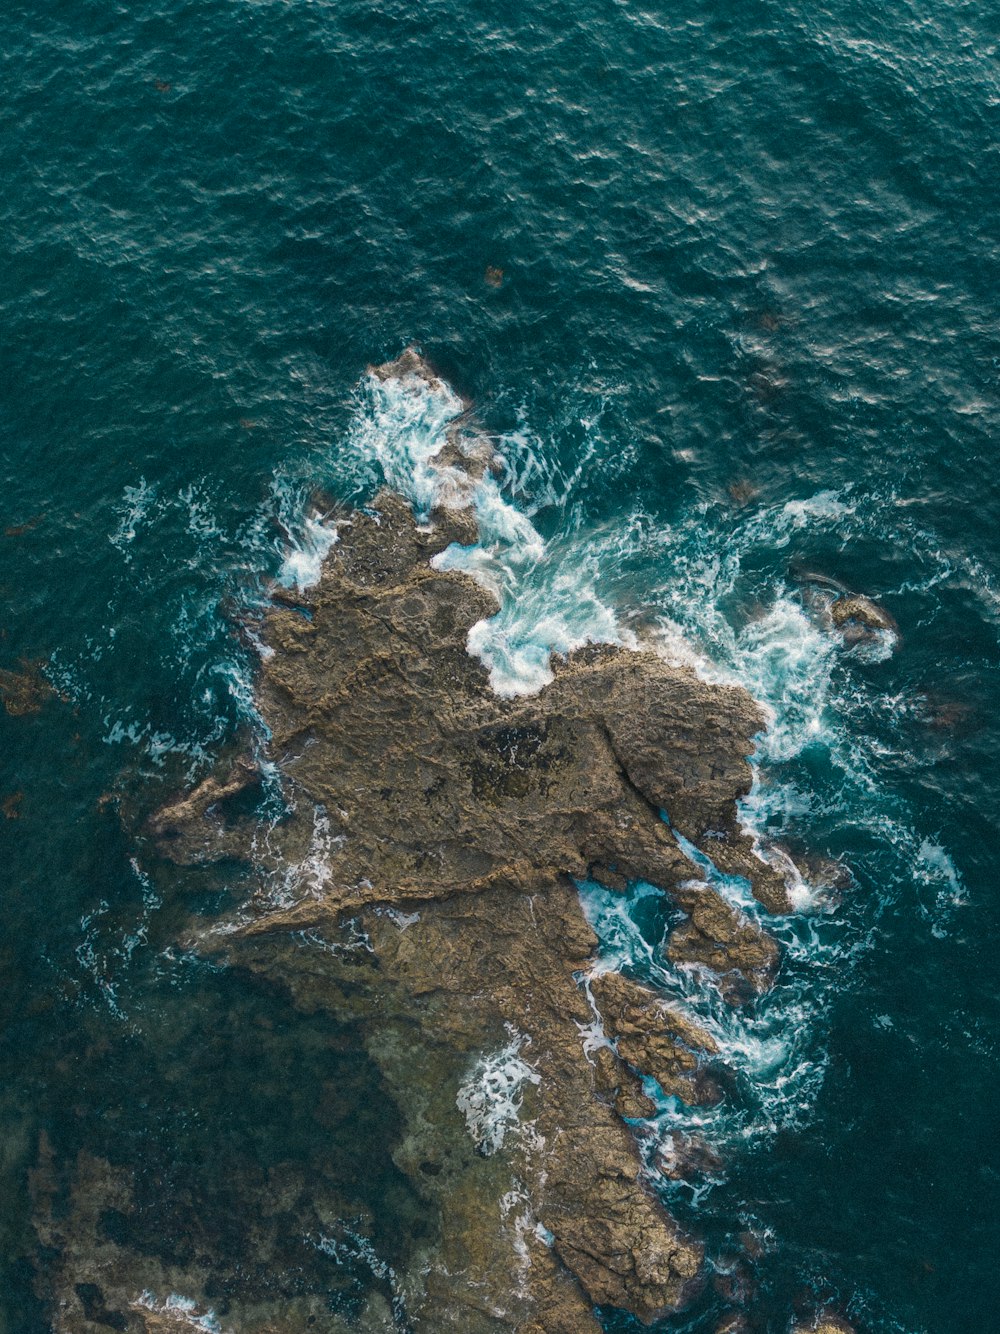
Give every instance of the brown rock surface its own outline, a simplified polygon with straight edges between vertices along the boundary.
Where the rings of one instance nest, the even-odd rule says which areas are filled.
[[[836,599],[831,606],[830,613],[835,625],[842,629],[852,621],[869,630],[883,630],[896,631],[898,627],[894,619],[886,610],[870,599],[860,595],[846,595]]]
[[[440,457],[441,501],[430,526],[418,526],[407,503],[389,491],[341,524],[318,585],[300,594],[283,592],[265,618],[258,702],[293,813],[269,834],[260,892],[235,922],[202,936],[200,945],[283,985],[300,1008],[355,1020],[407,1123],[394,1160],[440,1212],[440,1234],[405,1279],[407,1320],[415,1332],[584,1334],[597,1328],[593,1305],[623,1307],[648,1323],[683,1305],[701,1281],[701,1248],[667,1215],[645,1178],[625,1117],[651,1111],[636,1070],[688,1101],[715,1095],[700,1063],[715,1052],[710,1035],[650,990],[611,973],[592,978],[592,996],[619,1054],[584,1044],[596,1018],[582,985],[596,946],[572,879],[652,882],[670,893],[688,918],[669,940],[670,958],[713,968],[729,995],[766,987],[778,960],[774,942],[696,876],[660,813],[726,871],[748,876],[762,902],[783,907],[784,887],[737,826],[735,800],[750,788],[749,754],[764,718],[745,691],[715,686],[655,655],[606,646],[580,651],[557,665],[553,682],[536,697],[507,700],[492,693],[485,669],[465,651],[468,630],[497,609],[493,596],[465,575],[435,569],[431,560],[453,540],[472,541],[470,489],[491,461],[483,441],[454,435]],[[170,804],[147,827],[165,856],[180,863],[231,854],[240,830],[227,825],[224,806],[254,775],[238,768]],[[269,869],[308,861],[313,869],[274,894]],[[409,355],[373,374],[430,377],[424,365]]]
[[[675,963],[700,964],[720,975],[720,984],[729,999],[737,1000],[770,987],[778,960],[774,941],[708,885],[697,883],[683,883],[672,888],[672,896],[689,918],[673,931],[668,942],[668,957]]]
[[[464,651],[467,629],[496,609],[491,594],[463,575],[436,571],[429,563],[450,533],[419,530],[399,497],[381,494],[375,515],[359,514],[342,529],[319,586],[302,599],[308,617],[287,607],[269,614],[259,703],[272,734],[271,750],[301,803],[321,806],[330,823],[329,875],[322,892],[250,917],[232,946],[255,967],[273,968],[275,934],[291,930],[336,935],[346,915],[360,923],[377,963],[384,1029],[371,1048],[404,1102],[418,1078],[386,1035],[405,1013],[420,1048],[432,1037],[439,1054],[503,1049],[506,1033],[516,1034],[538,1080],[523,1092],[530,1137],[509,1136],[502,1151],[523,1189],[527,1222],[551,1234],[553,1251],[592,1303],[626,1308],[648,1321],[683,1302],[699,1270],[700,1249],[679,1233],[643,1183],[631,1138],[601,1094],[610,1092],[620,1114],[642,1116],[650,1107],[635,1079],[619,1073],[616,1085],[585,1056],[579,1033],[592,1017],[572,974],[583,969],[595,946],[569,879],[602,872],[674,887],[704,946],[687,954],[758,989],[775,968],[775,945],[707,886],[689,881],[692,869],[658,812],[665,805],[696,841],[711,830],[713,854],[725,843],[741,872],[763,869],[735,828],[733,800],[750,783],[746,756],[762,720],[745,694],[709,686],[653,655],[603,648],[573,655],[539,697],[506,702],[490,692],[484,669]],[[448,1283],[435,1293],[433,1328],[450,1328],[448,1311],[485,1286],[514,1329],[534,1318],[537,1252],[528,1246],[523,1292],[515,1298],[496,1289],[496,1273],[507,1270],[482,1190],[467,1170],[432,1177],[441,1204]],[[606,975],[593,993],[623,1059],[691,1102],[712,1094],[697,1068],[712,1039],[647,991]],[[461,1068],[452,1068],[434,1124],[451,1120]],[[325,1004],[322,979],[292,983],[302,1004]],[[471,1328],[466,1309],[455,1326]],[[274,973],[287,977],[287,956]]]
[[[605,1032],[615,1040],[618,1055],[636,1069],[653,1076],[666,1094],[677,1096],[689,1104],[718,1101],[719,1094],[711,1082],[699,1069],[699,1057],[717,1052],[716,1040],[681,1011],[667,1004],[653,991],[615,972],[603,972],[591,978],[590,989],[603,1018]]]
[[[834,625],[839,631],[848,645],[861,644],[874,640],[881,634],[899,635],[899,627],[891,614],[871,599],[858,594],[844,594],[832,602],[829,613]]]

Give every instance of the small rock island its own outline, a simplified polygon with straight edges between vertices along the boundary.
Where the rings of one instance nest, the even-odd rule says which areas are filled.
[[[311,873],[283,895],[259,893],[233,919],[197,934],[195,946],[287,988],[297,1009],[355,1023],[404,1120],[392,1157],[439,1218],[437,1233],[394,1280],[399,1319],[380,1324],[373,1309],[359,1329],[411,1329],[416,1334],[582,1334],[600,1329],[594,1308],[619,1308],[650,1324],[685,1306],[704,1284],[702,1246],[667,1213],[638,1153],[634,1123],[652,1112],[650,1080],[688,1105],[719,1099],[713,1037],[690,1015],[632,978],[594,968],[597,940],[581,908],[576,882],[593,879],[616,891],[638,880],[658,886],[684,917],[663,943],[669,960],[708,969],[734,1005],[769,987],[779,961],[775,941],[702,879],[675,835],[704,851],[721,871],[745,877],[768,910],[786,909],[786,886],[739,827],[736,804],[752,784],[748,759],[766,719],[745,690],[709,684],[651,650],[593,645],[554,662],[552,683],[532,697],[501,698],[466,645],[469,628],[498,610],[493,594],[465,574],[434,567],[449,544],[478,539],[470,494],[490,463],[489,445],[458,426],[439,457],[441,501],[423,524],[402,497],[387,490],[339,523],[318,583],[305,590],[277,588],[262,624],[257,706],[268,733],[265,756],[225,761],[217,774],[157,812],[145,831],[162,856],[181,865],[232,857],[311,862]],[[143,1303],[144,1270],[119,1259],[102,1280],[101,1310],[122,1311],[129,1331],[190,1328],[188,1315]],[[263,845],[227,807],[260,776],[261,761],[277,769],[288,810]],[[291,1308],[277,1324],[222,1320],[225,1330],[307,1330],[306,1316]],[[412,352],[373,373],[432,380],[433,372]]]

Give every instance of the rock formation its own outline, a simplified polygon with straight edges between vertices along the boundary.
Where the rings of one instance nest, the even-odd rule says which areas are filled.
[[[899,630],[893,617],[869,598],[858,595],[845,595],[836,599],[832,604],[830,612],[834,624],[847,634],[855,626],[858,631],[889,631],[895,633]]]
[[[630,1119],[648,1116],[653,1106],[642,1076],[689,1104],[722,1096],[710,1072],[717,1053],[711,1035],[644,985],[594,967],[596,940],[582,912],[574,880],[595,879],[615,888],[640,879],[663,888],[686,917],[665,945],[671,961],[709,968],[734,1000],[767,987],[778,963],[775,943],[704,880],[676,843],[676,829],[726,872],[746,876],[765,905],[784,907],[784,885],[737,826],[735,801],[750,788],[749,753],[765,720],[745,691],[710,685],[650,652],[594,646],[555,664],[554,680],[538,696],[510,700],[492,693],[484,667],[465,651],[469,628],[498,609],[493,595],[467,576],[434,568],[433,558],[451,543],[476,540],[469,495],[490,459],[484,442],[456,434],[437,460],[443,481],[431,525],[419,525],[406,501],[386,490],[340,525],[318,585],[299,594],[280,589],[260,631],[265,645],[256,698],[291,812],[251,849],[246,827],[225,808],[258,773],[239,763],[167,806],[146,829],[164,857],[183,864],[241,853],[261,865],[260,890],[237,918],[200,935],[196,944],[283,986],[300,1009],[354,1021],[406,1119],[394,1160],[438,1211],[439,1233],[399,1279],[397,1327],[437,1334],[579,1334],[598,1329],[594,1307],[620,1307],[648,1323],[684,1305],[701,1283],[701,1247],[667,1215],[640,1162]],[[177,1313],[138,1307],[135,1292],[118,1328],[164,1330]],[[98,1330],[78,1298],[59,1330]],[[376,375],[429,376],[412,354]],[[309,868],[274,892],[276,865]],[[127,1294],[128,1259],[115,1258],[116,1289]],[[76,1285],[98,1282],[80,1261],[73,1274]],[[290,1310],[279,1327],[297,1331],[300,1318]]]

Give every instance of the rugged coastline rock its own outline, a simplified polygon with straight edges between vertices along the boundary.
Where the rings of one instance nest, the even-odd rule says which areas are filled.
[[[827,630],[837,631],[847,646],[887,644],[891,647],[898,645],[900,629],[893,616],[874,599],[851,591],[840,582],[816,571],[797,569],[790,572],[801,587],[803,599],[807,607],[811,608],[819,621]]]
[[[677,1096],[690,1105],[717,1102],[722,1094],[700,1068],[701,1060],[705,1055],[715,1055],[718,1049],[713,1037],[689,1017],[665,1003],[651,990],[615,972],[603,972],[591,979],[590,989],[603,1019],[605,1032],[614,1039],[618,1055],[635,1069],[653,1077],[665,1094]]]
[[[493,595],[466,575],[437,568],[434,560],[450,543],[476,540],[470,497],[491,460],[488,445],[457,430],[437,460],[442,480],[430,525],[419,523],[405,500],[388,490],[341,524],[317,586],[278,596],[265,618],[257,705],[269,731],[268,756],[281,773],[291,814],[258,841],[225,808],[259,777],[255,766],[237,764],[164,807],[145,830],[164,858],[184,865],[242,854],[261,866],[260,891],[237,917],[199,934],[195,944],[284,987],[299,1009],[355,1023],[406,1120],[394,1161],[438,1212],[440,1229],[399,1279],[400,1328],[436,1334],[582,1334],[599,1328],[592,1308],[616,1306],[649,1323],[683,1306],[702,1284],[702,1247],[667,1214],[642,1166],[630,1125],[655,1108],[642,1077],[689,1104],[721,1097],[708,1068],[718,1052],[710,1033],[647,987],[593,967],[596,944],[573,881],[648,882],[662,888],[685,917],[665,944],[670,960],[707,969],[728,998],[743,999],[769,986],[779,961],[774,941],[705,880],[677,843],[676,830],[725,872],[745,876],[766,907],[785,908],[785,885],[737,825],[736,802],[750,787],[749,755],[765,719],[744,690],[713,685],[649,652],[598,645],[555,664],[553,681],[537,696],[504,700],[492,692],[485,668],[465,651],[469,629],[498,609]],[[409,353],[374,375],[427,378],[428,369]],[[169,1328],[129,1314],[123,1329]],[[115,1253],[120,1290],[127,1290],[128,1258]],[[274,889],[277,865],[301,869]],[[84,1320],[57,1329],[97,1330]],[[77,1266],[75,1283],[96,1282]],[[281,1329],[301,1328],[291,1311]]]

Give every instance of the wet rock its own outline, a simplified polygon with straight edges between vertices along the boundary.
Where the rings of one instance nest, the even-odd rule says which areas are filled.
[[[716,973],[724,995],[733,1002],[748,1000],[771,985],[779,960],[777,947],[773,939],[706,883],[689,882],[673,888],[673,898],[689,914],[688,919],[672,931],[667,942],[667,957],[674,963],[700,964]]]
[[[156,840],[162,856],[181,864],[191,864],[245,851],[247,839],[246,831],[227,827],[221,807],[222,803],[244,792],[260,782],[260,774],[255,766],[244,760],[237,760],[226,779],[212,774],[185,796],[157,811],[147,822],[147,832]]]
[[[867,642],[885,634],[898,635],[898,625],[890,614],[871,599],[856,594],[846,594],[833,601],[829,613],[834,626],[840,631],[846,643],[850,645]]]
[[[281,865],[310,865],[310,875],[283,878],[281,896],[259,895],[226,930],[205,933],[199,943],[285,987],[299,1009],[353,1018],[407,1122],[394,1159],[440,1216],[440,1236],[414,1266],[407,1314],[415,1330],[457,1334],[594,1329],[592,1305],[614,1306],[650,1323],[683,1306],[702,1282],[702,1248],[669,1217],[646,1183],[632,1135],[622,1119],[649,1115],[641,1074],[690,1100],[716,1096],[701,1064],[716,1050],[710,1034],[648,989],[608,973],[593,979],[594,998],[618,1052],[584,1050],[595,1017],[576,977],[589,974],[596,943],[572,881],[599,875],[620,887],[639,879],[661,886],[689,918],[670,938],[669,957],[713,969],[728,995],[753,994],[768,984],[778,961],[773,940],[698,880],[661,813],[724,871],[747,876],[763,903],[782,906],[784,885],[738,827],[735,803],[750,787],[749,757],[765,719],[744,691],[711,685],[651,652],[595,646],[555,664],[553,682],[534,698],[499,699],[465,645],[470,627],[498,610],[494,595],[463,574],[435,569],[434,555],[475,533],[467,500],[490,459],[486,441],[456,430],[436,461],[442,481],[431,524],[418,524],[408,504],[389,491],[339,525],[320,583],[267,613],[257,701],[294,815],[268,838]],[[233,854],[233,840],[220,820],[219,805],[253,778],[245,771],[208,781],[155,816],[147,831],[172,861]],[[373,375],[440,385],[426,364],[410,351]]]
[[[53,1334],[107,1334],[108,1329],[131,1334],[187,1334],[208,1328],[227,1334],[305,1334],[314,1327],[338,1334],[351,1330],[389,1334],[399,1327],[381,1293],[373,1292],[355,1321],[331,1316],[330,1299],[352,1285],[338,1264],[326,1261],[333,1283],[305,1282],[302,1275],[316,1253],[306,1238],[326,1230],[344,1206],[306,1178],[299,1165],[279,1164],[266,1172],[250,1169],[245,1186],[245,1213],[234,1225],[242,1235],[240,1251],[230,1255],[219,1243],[220,1219],[201,1219],[189,1199],[180,1201],[191,1224],[188,1230],[160,1232],[148,1222],[149,1201],[138,1200],[135,1173],[84,1150],[67,1163],[57,1164],[52,1147],[43,1135],[37,1165],[30,1175],[34,1226],[44,1250],[35,1288],[47,1307]],[[217,1318],[220,1305],[227,1311],[224,1319]]]
[[[708,686],[687,669],[660,664],[662,676],[650,660],[654,655],[621,653],[621,669],[606,684],[601,706],[610,744],[626,778],[654,809],[664,812],[672,826],[710,858],[719,870],[748,879],[756,896],[771,911],[787,911],[787,891],[783,878],[756,854],[751,838],[739,826],[733,794],[748,792],[751,775],[748,758],[753,748],[752,740],[766,723],[756,703],[740,687]]]
[[[664,1001],[654,992],[615,972],[605,972],[591,978],[591,991],[602,1017],[606,1034],[615,1039],[619,1056],[635,1068],[653,1077],[667,1095],[673,1095],[692,1105],[719,1101],[717,1088],[700,1068],[700,1059],[717,1051],[715,1040],[692,1019]]]
[[[726,1302],[730,1304],[746,1307],[752,1303],[755,1293],[755,1285],[747,1266],[737,1258],[727,1257],[717,1262],[716,1272],[712,1275],[712,1285],[716,1293]]]
[[[888,612],[870,599],[859,595],[846,595],[836,599],[831,606],[831,616],[835,625],[842,630],[852,622],[869,630],[881,630],[897,632],[899,627]]]
[[[715,1327],[714,1334],[749,1334],[750,1327],[744,1315],[737,1313],[724,1315]]]
[[[748,1229],[739,1233],[738,1239],[746,1255],[753,1260],[758,1260],[764,1257],[769,1251],[771,1247],[771,1239],[767,1233]]]
[[[811,1324],[797,1324],[790,1334],[855,1334],[854,1328],[844,1318],[831,1314],[820,1314]]]
[[[642,1120],[652,1115],[656,1107],[655,1102],[644,1093],[641,1080],[617,1055],[610,1047],[605,1046],[598,1049],[594,1058],[594,1082],[597,1093],[609,1095],[618,1114],[625,1119]]]
[[[889,647],[893,647],[899,636],[899,627],[890,613],[871,598],[852,592],[842,583],[820,572],[798,566],[791,566],[789,575],[799,584],[804,605],[825,629],[838,631],[847,645],[877,645],[888,638]]]
[[[700,1176],[720,1176],[724,1166],[722,1158],[701,1135],[674,1130],[656,1157],[656,1166],[663,1175],[672,1180],[688,1180]]]

